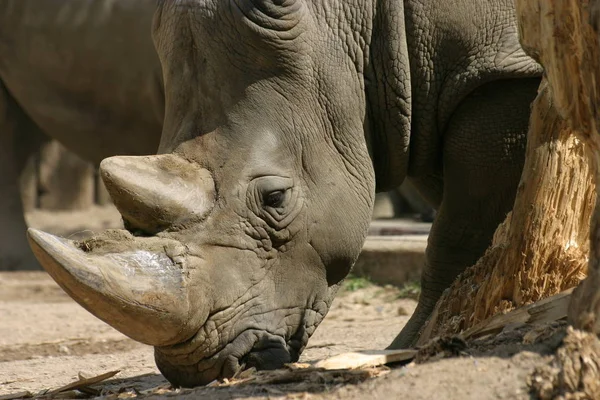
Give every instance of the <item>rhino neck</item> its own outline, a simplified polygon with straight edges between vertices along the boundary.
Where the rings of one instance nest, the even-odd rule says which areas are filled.
[[[398,187],[407,175],[411,121],[411,92],[410,69],[406,35],[404,27],[404,3],[399,0],[373,0],[372,33],[367,51],[369,61],[364,72],[368,111],[366,127],[366,136],[376,175],[376,191],[386,191]]]
[[[362,80],[366,102],[366,118],[364,122],[364,135],[376,176],[376,191],[385,191],[398,187],[407,175],[409,140],[411,120],[411,90],[408,51],[404,23],[404,0],[315,0],[310,3],[318,17],[322,17],[331,27],[334,32],[338,32],[351,60],[355,66],[358,78]]]

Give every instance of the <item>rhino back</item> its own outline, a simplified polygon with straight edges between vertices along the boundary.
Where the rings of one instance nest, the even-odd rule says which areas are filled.
[[[20,106],[44,132],[91,161],[98,162],[103,158],[115,154],[146,154],[155,152],[160,138],[164,105],[161,70],[151,38],[151,26],[155,3],[151,0],[135,0],[123,1],[101,0],[69,1],[61,0],[5,0],[0,5],[0,78]]]

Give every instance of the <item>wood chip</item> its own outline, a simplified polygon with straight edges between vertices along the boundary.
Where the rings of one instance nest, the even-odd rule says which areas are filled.
[[[328,384],[332,385],[339,384],[354,384],[359,383],[371,378],[383,375],[389,372],[389,368],[381,367],[376,367],[352,369],[334,369],[326,370],[322,368],[308,367],[302,365],[298,367],[291,363],[284,368],[276,370],[262,371],[255,372],[248,377],[221,381],[214,381],[206,386],[215,387],[227,387],[245,385],[263,385],[286,384],[296,384],[295,390],[299,390],[302,385],[306,386]]]
[[[571,289],[558,294],[528,305],[520,307],[506,314],[500,314],[478,324],[472,328],[465,331],[460,335],[464,340],[473,339],[491,334],[496,334],[500,332],[507,326],[512,324],[521,323],[531,324],[535,323],[539,324],[562,320],[567,317],[567,313],[573,289]]]
[[[52,395],[63,392],[71,390],[76,390],[90,386],[99,383],[112,377],[121,371],[116,369],[116,371],[112,371],[93,377],[89,378],[79,379],[76,381],[59,388],[48,393],[48,395]]]
[[[369,350],[365,351],[344,353],[318,362],[315,365],[316,368],[321,368],[329,370],[336,369],[351,369],[371,367],[392,363],[412,360],[418,351],[410,349],[403,349],[401,350]]]

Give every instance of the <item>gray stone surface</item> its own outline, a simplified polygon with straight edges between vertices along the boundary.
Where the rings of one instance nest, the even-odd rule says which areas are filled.
[[[371,222],[368,235],[378,236],[382,235],[387,236],[422,235],[428,235],[431,228],[431,223],[418,221],[411,219],[389,219],[385,220],[375,220]]]
[[[427,242],[427,235],[422,234],[418,235],[384,236],[368,236],[362,251],[353,269],[354,275],[368,278],[374,282],[381,284],[389,284],[400,286],[413,281],[418,281],[425,259],[425,250]]]

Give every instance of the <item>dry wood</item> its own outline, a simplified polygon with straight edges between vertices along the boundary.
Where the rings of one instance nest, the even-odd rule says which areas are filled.
[[[600,91],[600,53],[598,28],[600,24],[600,2],[596,0],[578,1],[574,0],[556,1],[539,0],[533,2],[520,0],[516,2],[523,24],[522,34],[524,43],[536,52],[546,71],[552,90],[555,107],[573,130],[574,134],[584,143],[590,151],[596,186],[600,183],[600,137],[599,133]],[[597,202],[591,224],[589,263],[589,276],[574,292],[569,311],[569,320],[576,327],[600,334],[600,231],[600,202]]]
[[[417,350],[371,350],[345,353],[320,361],[315,364],[315,368],[322,368],[327,370],[344,369],[352,369],[370,367],[411,360],[416,356]]]
[[[561,320],[567,318],[567,312],[569,304],[571,300],[572,289],[571,289],[556,295],[546,298],[538,302],[520,307],[506,314],[499,314],[461,333],[461,337],[466,340],[480,337],[501,332],[507,326],[520,323],[529,324],[541,324]]]
[[[48,397],[49,396],[63,392],[74,390],[84,389],[92,385],[99,383],[112,377],[121,371],[116,369],[116,371],[112,371],[93,377],[87,378],[80,376],[78,380],[54,390],[47,393]]]
[[[532,390],[532,396],[541,400],[568,399],[600,399],[600,342],[596,335],[568,328],[567,335],[563,340],[563,345],[558,350],[556,356],[552,358],[548,365],[537,366],[529,378],[529,385]]]
[[[598,114],[600,103],[600,53],[598,28],[600,27],[600,0],[578,2],[571,1],[562,11],[562,16],[573,21],[571,33],[565,36],[568,45],[553,43],[557,54],[552,53],[553,59],[557,59],[557,68],[561,68],[563,74],[573,74],[578,79],[568,76],[556,80],[557,97],[574,99],[579,107],[571,107],[565,102],[565,113],[581,138],[593,149],[593,161],[596,168],[596,185],[600,184],[600,119]],[[590,241],[589,275],[575,291],[569,311],[569,321],[577,328],[600,334],[600,199],[598,199],[592,222]],[[559,58],[561,53],[575,50],[574,56]]]

